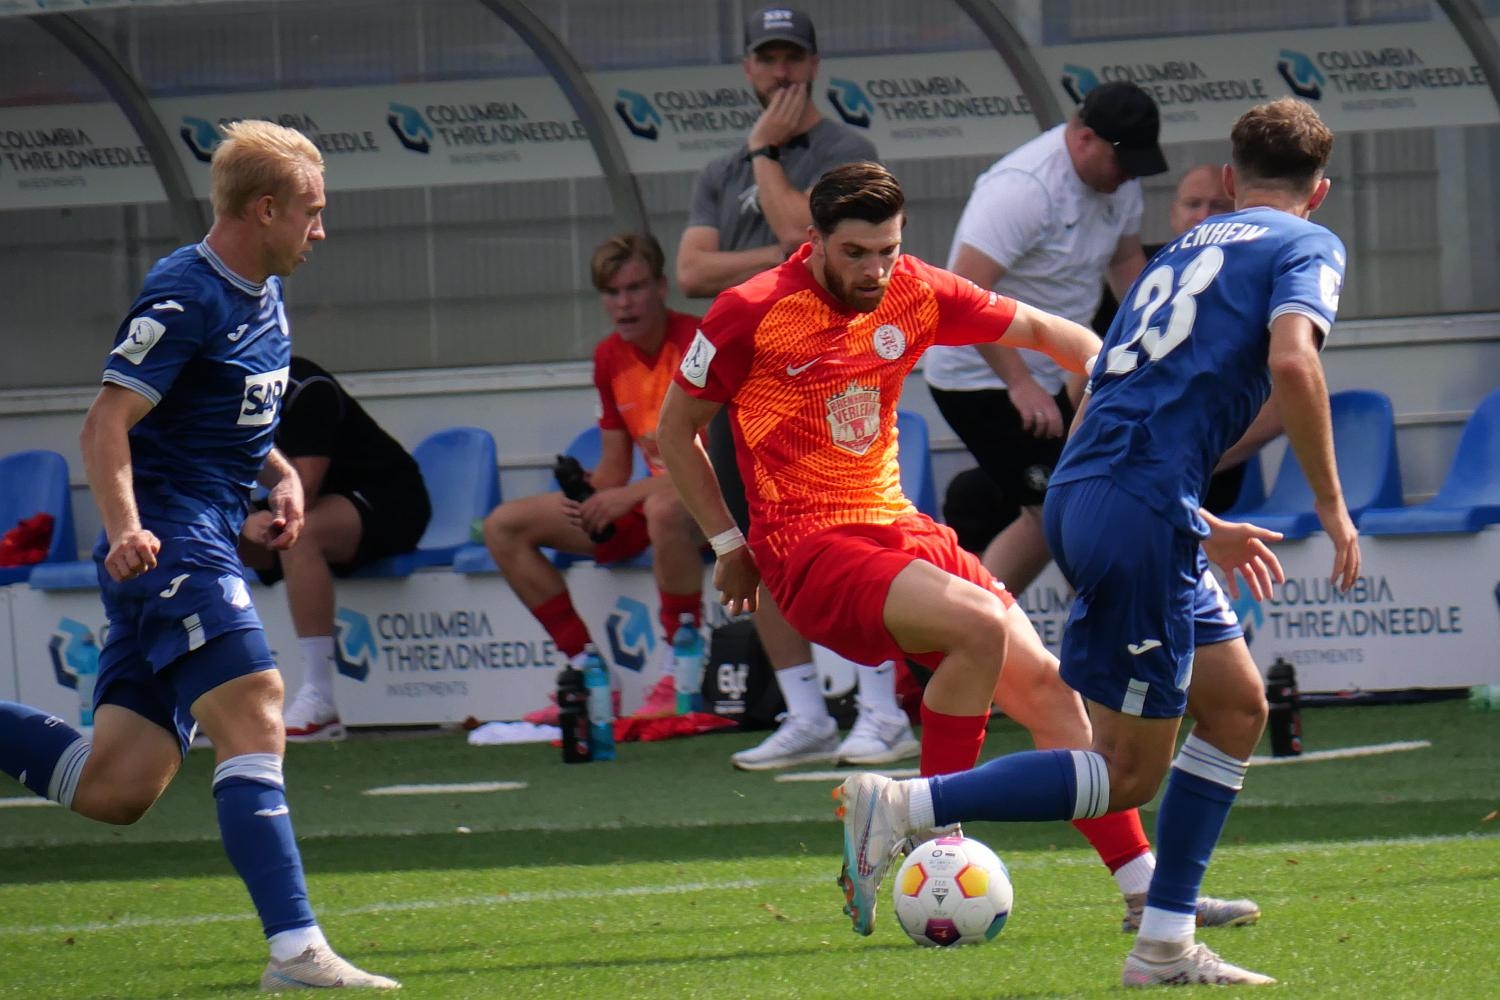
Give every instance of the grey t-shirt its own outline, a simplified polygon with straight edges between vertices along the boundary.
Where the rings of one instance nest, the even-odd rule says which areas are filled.
[[[764,247],[777,241],[761,210],[752,164],[742,148],[717,159],[703,168],[695,183],[687,225],[712,227],[719,232],[719,250],[734,251]],[[876,147],[868,138],[850,128],[824,118],[807,132],[805,145],[795,140],[781,147],[779,160],[791,186],[805,192],[827,171],[843,164],[864,160],[877,161]]]

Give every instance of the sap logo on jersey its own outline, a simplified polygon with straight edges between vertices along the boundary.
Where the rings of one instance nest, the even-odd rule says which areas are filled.
[[[289,367],[283,367],[272,372],[246,376],[243,400],[237,425],[262,426],[271,424],[276,417],[289,377]]]

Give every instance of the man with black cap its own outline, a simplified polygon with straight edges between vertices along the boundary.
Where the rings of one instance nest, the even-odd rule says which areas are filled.
[[[1097,309],[1105,281],[1119,296],[1146,265],[1139,237],[1143,205],[1139,178],[1165,172],[1168,166],[1158,145],[1159,115],[1151,96],[1131,82],[1108,82],[1089,90],[1074,117],[1008,154],[978,178],[954,236],[947,267],[980,285],[1087,326]],[[1021,513],[983,552],[983,564],[1015,594],[1029,586],[1051,560],[1042,531],[1041,511],[1048,478],[1060,455],[1082,379],[1066,386],[1062,370],[1045,355],[1008,348],[935,348],[927,354],[924,373],[939,410],[996,485],[1021,508]]]
[[[686,295],[708,298],[782,262],[806,241],[811,219],[807,194],[825,172],[847,163],[876,160],[878,151],[865,135],[821,115],[810,95],[820,65],[815,27],[805,13],[778,5],[753,12],[745,23],[743,69],[764,110],[748,135],[746,146],[709,163],[697,178],[677,258],[677,282]],[[765,771],[799,764],[840,761],[863,765],[885,764],[916,755],[919,749],[905,714],[897,707],[894,665],[857,666],[860,712],[848,737],[842,739],[826,704],[811,645],[786,622],[775,602],[764,596],[754,618],[757,635],[771,665],[788,710],[779,728],[759,745],[732,755],[735,768]],[[709,450],[723,495],[741,531],[749,533],[749,517],[729,423],[722,415],[710,425]]]

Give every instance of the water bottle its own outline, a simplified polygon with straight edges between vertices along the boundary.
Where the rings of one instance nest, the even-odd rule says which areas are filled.
[[[587,692],[587,704],[589,724],[589,743],[591,758],[596,761],[615,760],[616,756],[613,728],[613,707],[609,672],[593,644],[585,646],[583,668],[584,682]]]
[[[593,496],[596,491],[588,481],[580,463],[573,456],[557,455],[553,471],[555,479],[561,490],[568,499],[581,503]],[[590,540],[600,544],[609,541],[615,533],[615,525],[611,522],[598,531],[589,534]]]
[[[100,651],[92,631],[83,636],[75,647],[77,654],[71,657],[76,674],[76,685],[79,702],[80,731],[86,736],[91,735],[94,722],[94,696],[99,670]]]
[[[583,673],[568,664],[557,676],[557,700],[562,738],[563,759],[565,763],[589,762],[592,758],[590,753],[588,700]]]
[[[1291,663],[1278,656],[1267,674],[1267,699],[1269,707],[1268,727],[1273,757],[1299,756],[1302,751],[1299,703],[1299,696],[1294,669]]]
[[[705,653],[702,635],[691,613],[681,613],[679,620],[679,625],[672,639],[673,657],[673,671],[676,696],[676,712],[681,715],[702,710],[702,689]]]

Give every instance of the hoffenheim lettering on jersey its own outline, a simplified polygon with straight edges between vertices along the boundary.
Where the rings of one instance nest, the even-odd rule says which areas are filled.
[[[1344,273],[1344,245],[1330,231],[1305,219],[1267,208],[1252,208],[1206,220],[1157,253],[1124,297],[1093,370],[1087,412],[1067,444],[1051,484],[1105,476],[1185,531],[1201,534],[1206,528],[1197,512],[1212,471],[1226,449],[1244,433],[1270,393],[1268,358],[1271,322],[1288,313],[1306,316],[1325,339],[1335,319]]]
[[[117,333],[101,381],[137,392],[153,403],[153,409],[129,432],[138,498],[143,515],[182,515],[210,507],[221,510],[236,526],[246,507],[249,492],[273,443],[275,426],[289,379],[290,340],[278,277],[254,284],[230,270],[205,243],[180,248],[156,263]]]

